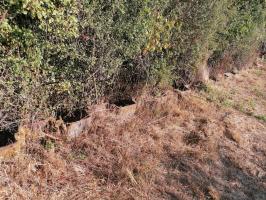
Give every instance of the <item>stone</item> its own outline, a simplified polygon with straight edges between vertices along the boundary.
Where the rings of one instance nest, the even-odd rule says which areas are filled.
[[[87,129],[88,129],[91,123],[91,120],[93,120],[89,117],[90,118],[86,118],[76,122],[71,123],[67,128],[67,136],[71,138],[73,138],[77,137]]]

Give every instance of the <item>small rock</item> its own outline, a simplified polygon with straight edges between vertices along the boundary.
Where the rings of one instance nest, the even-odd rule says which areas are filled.
[[[234,75],[232,73],[228,72],[223,74],[225,75],[224,76],[228,78],[232,77]]]
[[[84,131],[88,128],[91,123],[91,118],[86,118],[84,119],[83,119],[79,121],[72,123],[67,127],[67,133],[68,137],[73,138],[77,137]]]
[[[76,173],[80,175],[84,175],[85,173],[85,172],[84,168],[79,165],[74,165],[73,168]]]
[[[231,73],[234,74],[234,75],[239,73],[239,70],[235,67],[233,68]]]

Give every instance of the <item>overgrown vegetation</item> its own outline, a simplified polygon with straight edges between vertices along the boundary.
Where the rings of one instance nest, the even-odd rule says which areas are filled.
[[[259,42],[265,39],[265,0],[201,0],[189,1],[163,0],[79,0],[1,0],[0,6],[0,128],[10,127],[14,123],[27,115],[33,118],[49,115],[59,111],[79,109],[98,100],[102,96],[108,94],[125,94],[134,86],[146,83],[155,84],[171,84],[174,79],[177,85],[193,82],[195,72],[198,66],[205,65],[207,60],[213,74],[220,70],[234,66],[241,67],[253,55],[258,46]]]

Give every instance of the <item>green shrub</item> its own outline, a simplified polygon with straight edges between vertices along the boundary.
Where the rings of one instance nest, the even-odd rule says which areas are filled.
[[[173,80],[179,83],[191,83],[198,66],[206,63],[206,57],[211,56],[213,67],[221,63],[224,55],[229,55],[240,63],[244,63],[244,61],[256,47],[257,43],[265,37],[265,2],[261,0],[220,0],[216,1],[210,0],[181,1],[171,0],[79,0],[2,0],[0,5],[0,113],[2,117],[0,128],[7,126],[11,123],[27,116],[34,118],[49,115],[64,110],[69,111],[82,108],[108,94],[123,95],[131,90],[133,86],[145,83],[154,84],[160,83],[171,84]]]
[[[216,39],[216,47],[212,56],[212,68],[222,63],[221,67],[225,67],[224,65],[230,65],[229,68],[236,67],[238,68],[245,67],[246,64],[249,64],[249,60],[253,57],[256,52],[261,41],[265,40],[266,36],[265,29],[266,28],[265,23],[266,12],[265,11],[265,1],[261,0],[236,0],[232,1],[228,1],[227,9],[225,11],[226,19],[224,28],[216,32],[215,41]],[[223,59],[225,61],[223,64]]]

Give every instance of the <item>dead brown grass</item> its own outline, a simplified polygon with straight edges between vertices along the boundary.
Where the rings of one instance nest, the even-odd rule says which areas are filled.
[[[144,94],[138,99],[138,103],[128,108],[113,109],[100,105],[101,109],[94,113],[92,108],[89,122],[82,134],[70,140],[66,136],[66,131],[53,125],[39,127],[35,132],[45,132],[37,137],[27,138],[25,149],[19,156],[9,159],[2,160],[0,165],[0,199],[118,199],[215,199],[264,199],[266,189],[263,182],[265,175],[265,165],[266,150],[263,141],[266,141],[266,135],[261,133],[266,133],[266,128],[254,119],[244,117],[244,122],[249,121],[257,126],[251,131],[246,126],[241,137],[249,137],[251,143],[247,143],[241,148],[232,140],[239,141],[238,136],[230,135],[230,140],[223,134],[228,127],[225,122],[224,111],[219,109],[213,104],[207,103],[193,92],[182,92],[168,90],[154,96],[149,92]],[[253,160],[252,154],[258,155],[257,161]],[[246,160],[241,160],[244,155],[248,156]],[[260,140],[256,137],[262,134]],[[232,112],[229,116],[235,116]],[[256,151],[254,145],[256,141]]]

